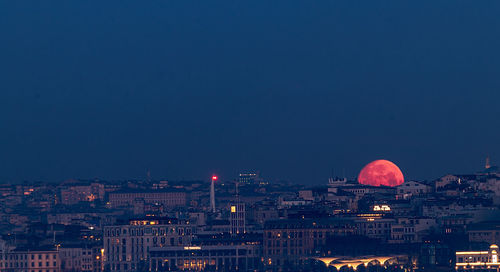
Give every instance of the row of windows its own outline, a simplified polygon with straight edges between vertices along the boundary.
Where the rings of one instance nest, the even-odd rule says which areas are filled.
[[[11,254],[7,255],[0,255],[0,260],[28,260],[29,256],[31,260],[35,260],[36,259],[41,260],[43,259],[48,260],[52,257],[53,260],[57,259],[57,255],[55,254]]]
[[[489,262],[492,260],[487,256],[475,257],[469,256],[471,257],[459,257],[458,260],[459,263],[470,262],[472,263],[477,262]]]
[[[181,198],[186,196],[186,194],[184,193],[177,193],[166,192],[162,193],[126,193],[120,194],[114,193],[116,194],[110,194],[110,199],[119,198],[159,198],[163,198],[167,199],[168,198],[181,197]]]
[[[273,236],[270,231],[267,234],[267,238],[269,239],[273,238],[292,239],[307,237],[318,238],[322,238],[327,236],[327,232],[315,231],[306,233],[300,232],[289,232],[289,233],[285,231],[286,232],[279,233],[275,233]]]
[[[65,257],[75,257],[79,256],[79,252],[77,251],[60,251],[60,255],[61,254]],[[81,255],[91,255],[91,251],[83,250],[82,252],[81,250]]]
[[[297,240],[297,242],[296,242],[293,240],[292,239],[288,245],[287,241],[283,241],[283,243],[281,244],[279,240],[277,241],[268,241],[267,246],[270,247],[280,247],[282,244],[283,247],[287,247],[289,245],[292,247],[296,246],[301,247],[303,246],[303,240]]]
[[[268,261],[269,266],[270,265],[272,265],[276,264],[277,266],[284,265],[290,265],[290,264],[302,266],[304,263],[304,261],[302,260],[292,261],[288,260],[284,260],[276,259],[273,263],[270,258]]]
[[[299,255],[310,252],[311,251],[300,249],[290,249],[290,251],[287,249],[282,249],[284,250],[279,249],[275,249],[271,250],[271,249],[267,251],[268,255],[272,256],[273,255],[281,255],[285,256],[290,255],[288,254],[294,255],[298,254]]]
[[[364,233],[365,234],[388,234],[391,232],[388,230],[369,230]]]
[[[202,250],[188,251],[184,250],[178,251],[171,250],[165,251],[155,251],[151,252],[151,257],[179,257],[200,256],[237,256],[235,255],[242,256],[246,256],[253,253],[251,252],[257,253],[257,250],[245,249],[228,249],[222,250],[218,249],[216,250]]]
[[[282,232],[278,232],[274,233],[270,232],[267,232],[267,238],[277,237],[280,238],[280,237],[287,238],[302,238],[304,233],[304,232],[301,231],[297,232],[288,232],[284,231]],[[315,231],[314,233],[316,233]]]
[[[394,235],[393,234],[392,239],[397,240],[411,241],[415,240],[415,237],[412,235]]]
[[[31,266],[28,266],[28,262],[0,262],[0,267],[4,267],[5,264],[5,268],[19,268],[17,267],[23,268],[32,267],[36,267],[35,264],[36,264],[35,262],[31,262]],[[50,267],[50,262],[38,262],[38,267],[43,267],[45,263],[45,267]],[[57,266],[57,262],[53,262],[53,266]]]
[[[360,228],[390,228],[391,226],[391,224],[389,223],[362,223],[364,224],[360,224]]]
[[[175,227],[155,228],[151,228],[149,227],[144,229],[140,228],[131,228],[128,232],[127,228],[114,228],[110,230],[106,230],[105,236],[109,237],[112,236],[116,236],[127,235],[127,232],[131,236],[142,236],[145,234],[151,234],[156,236],[158,235],[175,234],[182,235],[186,234],[187,235],[191,235],[193,229],[184,227]]]
[[[352,225],[345,223],[325,223],[317,224],[316,222],[312,222],[312,224],[304,224],[288,223],[282,224],[284,223],[268,223],[265,228],[268,229],[281,230],[288,229],[292,231],[306,231],[314,229],[334,230],[345,229],[352,229],[353,227]]]
[[[469,234],[472,236],[488,236],[495,235],[495,233],[493,232],[470,232]],[[500,235],[500,234],[497,230],[496,235]]]

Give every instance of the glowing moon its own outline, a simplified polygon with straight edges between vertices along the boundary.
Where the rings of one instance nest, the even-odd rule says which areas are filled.
[[[359,174],[358,178],[358,182],[361,184],[375,186],[389,186],[391,187],[401,185],[404,181],[404,177],[401,171],[398,166],[391,162],[386,160],[377,160],[368,164],[363,168]]]

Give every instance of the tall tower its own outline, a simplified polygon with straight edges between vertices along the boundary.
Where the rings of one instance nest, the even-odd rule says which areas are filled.
[[[231,235],[234,235],[246,233],[245,214],[245,204],[239,201],[237,201],[237,202],[231,205],[230,208],[230,221],[231,227],[230,231]]]
[[[485,165],[485,169],[489,169],[491,166],[490,161],[490,157],[488,156],[487,155]]]
[[[245,214],[245,204],[240,201],[238,187],[238,182],[235,183],[236,189],[235,188],[236,197],[236,201],[235,203],[230,205],[230,221],[231,227],[230,231],[231,235],[234,235],[246,233]]]
[[[214,213],[216,212],[215,203],[215,195],[214,184],[217,179],[217,176],[213,175],[211,179],[210,196],[210,210]]]

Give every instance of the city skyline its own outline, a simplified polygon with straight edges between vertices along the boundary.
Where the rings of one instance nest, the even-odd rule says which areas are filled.
[[[500,1],[411,1],[389,0],[352,1],[254,0],[249,1],[135,0],[80,1],[72,0],[0,1],[0,272],[346,272],[500,272],[500,250]]]
[[[203,177],[183,178],[174,178],[162,176],[154,177],[151,174],[151,170],[147,169],[143,177],[108,178],[102,177],[75,177],[57,180],[28,180],[9,182],[12,184],[17,184],[35,182],[46,182],[53,183],[77,181],[79,180],[84,181],[125,181],[142,181],[147,182],[170,181],[180,182],[191,181],[206,181],[210,183],[214,178],[218,181],[215,183],[224,182],[241,182],[241,175],[256,175],[260,179],[267,182],[285,182],[300,185],[309,184],[313,186],[321,186],[326,184],[332,179],[344,179],[357,182],[361,184],[365,184],[365,181],[370,181],[370,177],[365,176],[363,182],[359,182],[359,177],[365,169],[368,166],[381,160],[375,160],[368,163],[361,168],[358,173],[352,176],[345,175],[345,170],[342,170],[342,173],[336,171],[332,168],[329,174],[327,174],[317,183],[311,183],[310,181],[298,182],[282,178],[270,177],[262,174],[262,171],[254,169],[241,171],[236,171],[234,175],[230,175],[223,172],[212,172],[207,176]],[[495,171],[499,168],[496,164],[491,164],[491,159],[488,155],[484,161],[483,167],[471,172],[459,172],[454,174],[464,175],[466,173],[484,173],[484,171]],[[445,172],[438,176],[432,178],[419,180],[407,177],[403,171],[401,171],[402,178],[398,181],[393,181],[399,184],[403,181],[431,182],[448,175],[453,174],[453,172]],[[384,181],[379,185],[374,184],[373,186],[387,186]],[[392,164],[397,167],[399,166],[389,161]],[[388,173],[393,172],[390,169]],[[369,182],[365,185],[371,185]]]
[[[241,173],[263,173],[260,169],[248,168],[240,171],[236,170],[227,172],[217,171],[208,172],[208,175],[203,177],[195,176],[182,175],[179,177],[162,176],[152,175],[151,169],[145,169],[143,176],[125,177],[102,177],[97,176],[93,177],[85,176],[78,176],[56,179],[45,180],[43,179],[7,180],[0,183],[13,182],[13,183],[32,182],[60,182],[74,180],[107,180],[111,181],[126,180],[135,180],[154,181],[167,180],[186,181],[211,180],[215,174],[216,176],[224,181],[236,181]],[[360,168],[358,172],[354,172],[351,174],[347,174],[345,169],[340,170],[332,167],[329,171],[325,171],[317,176],[321,176],[321,180],[315,180],[314,185],[320,185],[325,183],[331,178],[346,178],[353,181],[358,181],[358,176],[367,165],[378,160],[367,162],[367,163]],[[495,161],[492,161],[490,156],[483,159],[483,165],[472,171],[454,172],[450,171],[441,173],[440,175],[424,179],[416,179],[406,175],[405,171],[401,171],[405,180],[426,181],[431,181],[452,173],[478,173],[484,170],[485,168],[496,167]],[[311,183],[311,180],[303,180],[303,182],[298,182],[295,180],[283,178],[284,177],[269,176],[264,173],[264,175],[268,181],[284,181],[299,184]]]

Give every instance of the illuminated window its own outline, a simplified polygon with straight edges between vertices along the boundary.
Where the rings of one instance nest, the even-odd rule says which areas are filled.
[[[236,206],[231,206],[231,213],[235,213],[236,211]]]

